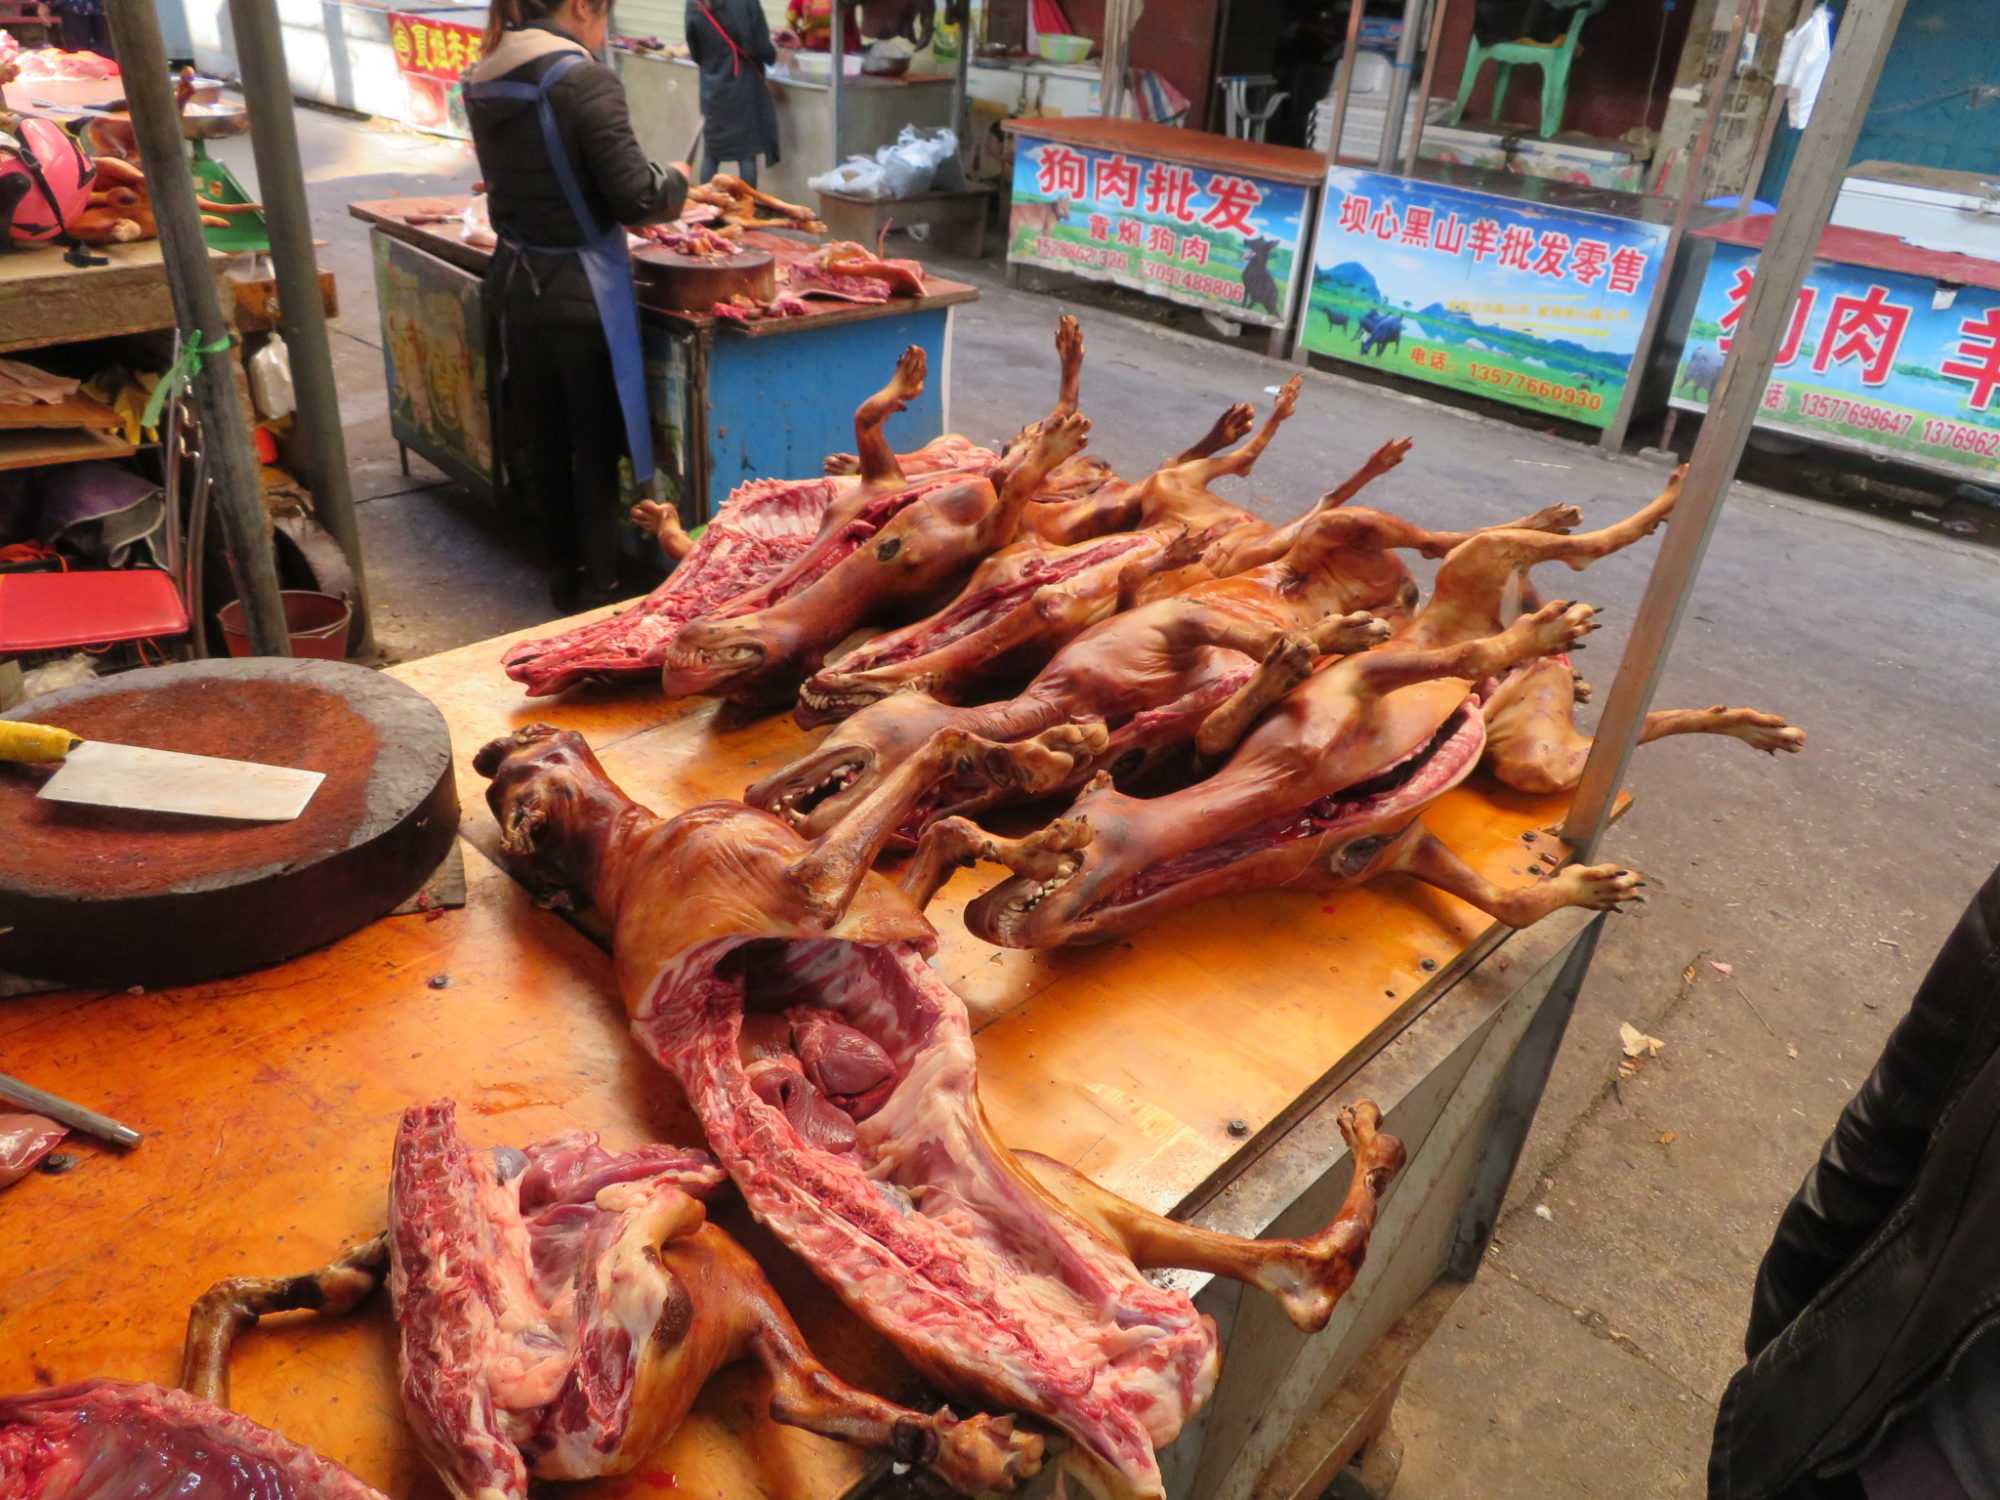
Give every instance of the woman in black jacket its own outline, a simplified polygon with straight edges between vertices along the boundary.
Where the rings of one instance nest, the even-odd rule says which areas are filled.
[[[686,170],[649,163],[632,132],[622,87],[613,71],[592,57],[607,41],[611,0],[495,0],[483,57],[464,80],[468,114],[498,246],[486,277],[490,357],[493,365],[497,432],[510,493],[535,505],[546,519],[557,606],[580,609],[620,596],[620,456],[630,457],[635,484],[645,488],[655,474],[627,230],[678,215],[687,191]]]
[[[688,0],[685,15],[685,35],[691,57],[700,71],[700,102],[705,125],[700,175],[707,182],[724,162],[736,164],[736,175],[753,187],[758,183],[758,156],[763,155],[775,165],[780,159],[776,109],[765,80],[765,68],[777,59],[765,16],[758,0]]]

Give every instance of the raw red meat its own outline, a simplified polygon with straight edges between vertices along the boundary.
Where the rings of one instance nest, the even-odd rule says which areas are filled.
[[[67,1127],[37,1114],[0,1114],[0,1189],[10,1186],[32,1171],[67,1134]]]
[[[140,1383],[97,1380],[0,1399],[0,1500],[265,1500],[384,1500],[347,1471],[254,1422],[183,1392]]]
[[[517,642],[502,659],[508,675],[527,686],[530,697],[556,694],[589,678],[656,674],[669,643],[686,623],[709,610],[776,577],[803,554],[816,535],[824,512],[841,486],[835,479],[757,480],[738,486],[702,535],[694,550],[660,587],[628,609],[557,636]]]
[[[1050,1420],[1074,1440],[1068,1457],[1107,1496],[1156,1498],[1163,1490],[1154,1450],[1172,1439],[1208,1394],[1216,1374],[1216,1332],[1185,1294],[1156,1287],[1139,1268],[1178,1265],[1241,1278],[1275,1293],[1299,1327],[1322,1328],[1357,1273],[1382,1190],[1402,1159],[1371,1104],[1343,1113],[1357,1168],[1346,1204],[1328,1228],[1304,1240],[1243,1241],[1182,1226],[1121,1201],[1058,1163],[1011,1154],[993,1138],[977,1097],[975,1056],[964,1004],[927,964],[936,937],[910,900],[869,868],[891,833],[939,780],[973,767],[1032,791],[1041,766],[1104,731],[1060,730],[1015,747],[941,734],[876,797],[810,844],[781,820],[734,802],[710,802],[669,821],[654,818],[611,785],[579,735],[536,724],[484,747],[477,757],[510,866],[540,895],[587,895],[612,925],[614,953],[636,1036],[681,1082],[713,1147],[757,1215],[946,1392]],[[827,1083],[861,1084],[886,1061],[887,1092],[868,1116],[829,1136],[817,1128],[819,1106],[839,1107],[814,1087],[804,1129],[795,1105],[814,1067]],[[788,1038],[764,1017],[777,1009],[792,1023]],[[785,1044],[802,1054],[794,1074]]]
[[[672,1436],[714,1370],[746,1355],[765,1365],[775,1420],[929,1465],[966,1493],[1010,1484],[1038,1466],[1041,1442],[1004,1421],[918,1414],[846,1385],[815,1361],[756,1265],[733,1240],[707,1223],[700,1199],[722,1184],[724,1176],[706,1152],[655,1145],[614,1156],[589,1132],[575,1132],[516,1151],[471,1152],[458,1134],[450,1100],[408,1110],[398,1136],[391,1186],[390,1279],[401,1340],[401,1384],[406,1412],[425,1452],[458,1500],[526,1500],[529,1478],[578,1479],[628,1472]]]

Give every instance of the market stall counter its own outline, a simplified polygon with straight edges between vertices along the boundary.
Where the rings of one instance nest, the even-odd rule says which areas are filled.
[[[1297,306],[1306,286],[1307,257],[1326,163],[1319,153],[1121,118],[1019,118],[1002,125],[1015,138],[1014,175],[1006,241],[1009,285],[1025,264],[1144,291],[1236,323],[1269,329],[1272,354],[1285,354]]]
[[[678,1088],[632,1044],[607,957],[573,925],[538,907],[488,856],[499,842],[471,756],[489,738],[542,717],[582,732],[616,780],[664,812],[730,796],[806,743],[790,722],[624,688],[530,703],[497,668],[512,636],[393,669],[438,705],[451,729],[468,848],[466,907],[385,918],[342,942],[276,968],[178,991],[44,994],[10,1002],[3,1031],[21,1072],[136,1126],[147,1139],[123,1157],[72,1144],[74,1169],[16,1183],[0,1233],[0,1283],[11,1287],[0,1388],[21,1390],[98,1375],[171,1382],[188,1303],[219,1277],[303,1272],[381,1230],[396,1121],[408,1106],[452,1096],[471,1146],[519,1145],[571,1127],[600,1130],[611,1147],[701,1138]],[[1118,945],[1061,954],[994,949],[970,937],[957,915],[980,878],[963,871],[932,912],[942,941],[935,969],[969,1004],[985,1105],[1002,1140],[1072,1165],[1141,1206],[1234,1234],[1296,1234],[1325,1223],[1348,1185],[1336,1106],[1371,1096],[1410,1154],[1377,1225],[1365,1273],[1321,1334],[1301,1334],[1260,1294],[1197,1274],[1171,1273],[1222,1330],[1222,1378],[1200,1417],[1162,1456],[1169,1496],[1312,1495],[1386,1423],[1403,1367],[1475,1268],[1601,920],[1572,910],[1516,936],[1453,899],[1395,876],[1336,899],[1283,892],[1214,902]],[[436,1493],[398,1406],[389,1314],[379,1298],[357,1319],[290,1319],[244,1335],[235,1363],[234,1406],[397,1496]],[[820,1500],[862,1494],[887,1465],[770,1420],[767,1378],[741,1363],[708,1384],[688,1421],[632,1474],[587,1484],[600,1497],[675,1492]],[[847,1380],[930,1409],[911,1371],[727,1198],[713,1212],[762,1262],[816,1350]],[[1478,778],[1440,801],[1426,817],[1475,867],[1503,886],[1527,885],[1563,800],[1512,793]],[[1244,933],[1256,932],[1257,964],[1242,963]]]
[[[875,302],[808,300],[803,315],[738,322],[705,313],[651,307],[641,280],[642,327],[657,460],[689,526],[705,522],[733,488],[751,478],[818,472],[827,454],[852,448],[852,413],[826,401],[826,391],[870,387],[911,344],[923,347],[933,369],[948,369],[954,307],[979,297],[971,286],[929,275],[920,294]],[[468,243],[461,232],[466,197],[393,199],[349,204],[350,214],[370,224],[393,432],[400,447],[419,453],[478,496],[494,499],[496,466],[487,396],[487,359],[481,278],[491,253]],[[890,422],[896,445],[910,450],[950,429],[946,382],[940,381]],[[817,247],[801,237],[752,230],[742,243],[783,260]]]
[[[2000,261],[1960,251],[1922,248],[1892,234],[1835,225],[1823,230],[1756,417],[1755,426],[1992,485],[2000,467]],[[1679,409],[1706,413],[1775,218],[1758,214],[1697,231],[1715,249],[1690,318],[1670,400]]]

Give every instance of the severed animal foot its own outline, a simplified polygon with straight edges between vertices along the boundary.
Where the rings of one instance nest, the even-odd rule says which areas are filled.
[[[1042,424],[1029,462],[1046,473],[1082,451],[1091,428],[1089,418],[1075,412]]]
[[[1399,1138],[1381,1130],[1381,1110],[1371,1101],[1363,1100],[1341,1110],[1336,1119],[1351,1152],[1353,1173],[1347,1193],[1334,1219],[1317,1233],[1301,1239],[1247,1239],[1206,1230],[1151,1213],[1121,1198],[1066,1165],[1032,1152],[1014,1153],[1040,1183],[1076,1215],[1123,1247],[1140,1269],[1183,1268],[1229,1277],[1259,1288],[1275,1297],[1294,1325],[1307,1332],[1322,1330],[1360,1271],[1379,1213],[1381,1195],[1407,1159]]]
[[[1092,833],[1085,818],[1058,818],[1044,828],[1018,839],[992,835],[966,818],[953,816],[939,821],[925,830],[900,885],[919,907],[929,904],[953,871],[980,861],[1001,864],[1017,875],[1041,882],[1044,894],[1076,872],[1079,862],[1075,855],[1090,844]]]
[[[1039,1435],[1017,1430],[1012,1414],[996,1416],[980,1413],[958,1420],[941,1410],[923,1435],[935,1437],[935,1452],[923,1460],[948,1484],[965,1496],[1007,1490],[1039,1471],[1045,1442]]]
[[[1509,524],[1509,529],[1532,530],[1567,535],[1583,522],[1583,514],[1579,507],[1567,504],[1552,504]]]
[[[1551,655],[1575,649],[1584,636],[1598,629],[1594,607],[1588,604],[1554,601],[1518,621],[1505,635],[1522,635],[1523,654],[1531,658]]]
[[[695,543],[682,526],[678,513],[673,507],[649,500],[643,500],[634,505],[630,514],[633,524],[652,538],[667,557],[676,561],[684,558],[693,550]]]
[[[1002,744],[980,742],[983,752],[982,768],[993,781],[1012,787],[1027,796],[1040,796],[1055,791],[1072,773],[1078,764],[1102,753],[1109,741],[1109,730],[1101,722],[1058,725],[1030,739]]]
[[[1174,465],[1195,461],[1209,457],[1246,437],[1255,426],[1255,408],[1248,403],[1238,402],[1225,409],[1216,420],[1207,434],[1175,458]]]
[[[1281,422],[1290,418],[1296,411],[1302,384],[1302,376],[1294,375],[1282,387],[1274,403],[1272,421]]]
[[[1532,921],[1561,907],[1572,906],[1595,910],[1612,910],[1637,898],[1645,883],[1640,875],[1613,863],[1591,866],[1570,865],[1553,873],[1539,885],[1523,893],[1541,897],[1540,908],[1528,921]]]
[[[886,392],[901,402],[908,402],[922,395],[927,375],[927,356],[922,346],[910,345],[899,358],[894,376]]]
[[[1707,732],[1734,736],[1755,749],[1774,754],[1778,752],[1797,753],[1803,750],[1807,732],[1790,724],[1782,716],[1761,712],[1747,707],[1730,709],[1716,704],[1704,712],[1709,721]]]
[[[1388,640],[1394,631],[1388,623],[1365,611],[1356,611],[1327,619],[1312,627],[1309,633],[1316,651],[1323,655],[1347,655],[1367,650]]]

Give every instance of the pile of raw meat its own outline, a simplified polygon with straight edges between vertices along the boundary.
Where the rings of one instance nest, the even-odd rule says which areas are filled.
[[[12,32],[0,31],[0,82],[93,81],[118,78],[121,74],[118,64],[111,59],[91,51],[65,51],[58,48],[23,49]]]

